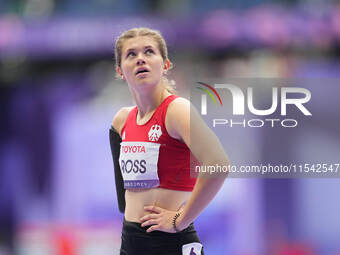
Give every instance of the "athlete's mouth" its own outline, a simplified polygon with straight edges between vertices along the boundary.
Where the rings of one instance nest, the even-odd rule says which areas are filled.
[[[149,72],[149,70],[147,68],[143,67],[136,70],[138,71],[135,73],[137,75],[141,73]]]

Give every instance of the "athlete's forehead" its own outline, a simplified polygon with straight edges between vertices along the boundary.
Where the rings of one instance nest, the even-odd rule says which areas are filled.
[[[122,51],[125,52],[133,50],[138,50],[148,48],[158,49],[158,44],[156,40],[149,36],[136,36],[138,37],[131,38],[126,40],[123,44]]]

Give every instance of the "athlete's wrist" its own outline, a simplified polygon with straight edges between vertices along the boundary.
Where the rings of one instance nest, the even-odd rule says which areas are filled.
[[[176,213],[173,217],[172,222],[172,226],[174,230],[176,233],[182,231],[178,228],[178,224],[177,220],[180,216],[181,214],[180,212],[176,212]]]
[[[190,224],[190,222],[187,223],[184,216],[185,216],[183,212],[183,209],[182,211],[178,211],[174,217],[175,218],[176,218],[173,225],[175,232],[179,232],[183,230],[189,226]]]

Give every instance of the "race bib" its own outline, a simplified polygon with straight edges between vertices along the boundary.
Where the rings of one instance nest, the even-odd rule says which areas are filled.
[[[187,244],[186,244],[182,246],[182,254],[185,255],[201,255],[202,247],[203,247],[201,243],[195,242]]]
[[[159,156],[159,152],[160,144],[147,142],[122,142],[121,145],[119,162],[124,181],[124,189],[130,189],[151,188],[159,186],[158,170],[157,165]]]

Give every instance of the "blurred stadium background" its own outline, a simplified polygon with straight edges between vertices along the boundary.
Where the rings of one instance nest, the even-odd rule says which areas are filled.
[[[118,254],[122,216],[118,213],[114,183],[113,167],[108,138],[108,131],[114,114],[121,106],[133,104],[125,83],[115,79],[113,56],[114,38],[128,28],[145,26],[160,30],[167,40],[171,60],[175,64],[170,76],[176,81],[179,96],[188,96],[190,86],[197,82],[197,77],[282,78],[338,78],[340,67],[340,1],[320,0],[247,0],[233,1],[175,0],[171,1],[159,0],[89,0],[0,0],[0,250],[0,255],[18,254],[27,255],[67,255]],[[333,255],[340,254],[340,179],[231,179],[226,181],[222,191],[195,223],[208,254],[255,255]],[[339,161],[340,147],[338,87],[327,93],[325,84],[313,96],[321,98],[316,108],[318,112],[312,125],[307,128],[303,141],[296,139],[283,146],[283,157],[289,158],[288,152],[293,150],[296,158],[302,159],[311,155],[318,156],[312,148],[322,147],[330,159]],[[268,158],[268,146],[258,146],[255,157]],[[231,141],[236,147],[226,149],[241,158],[246,153],[237,147],[238,141]],[[254,138],[271,145],[264,133]],[[254,144],[248,139],[239,146],[246,148]],[[329,103],[336,107],[329,112]]]

